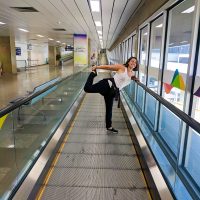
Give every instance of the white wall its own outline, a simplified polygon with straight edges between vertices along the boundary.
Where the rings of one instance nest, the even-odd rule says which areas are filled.
[[[46,60],[48,59],[48,46],[47,44],[45,45],[32,45],[31,56],[31,60],[34,60],[31,62],[35,63],[34,65],[38,64],[39,65],[46,64]]]

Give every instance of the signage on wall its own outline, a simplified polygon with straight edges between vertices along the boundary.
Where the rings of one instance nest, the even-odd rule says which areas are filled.
[[[32,50],[32,44],[27,44],[27,50]]]
[[[21,56],[21,48],[20,47],[16,47],[16,54],[17,56]]]

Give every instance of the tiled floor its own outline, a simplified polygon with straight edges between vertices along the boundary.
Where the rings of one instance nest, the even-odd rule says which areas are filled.
[[[65,63],[63,67],[49,67],[49,65],[34,67],[26,71],[18,72],[16,75],[12,74],[5,74],[2,76],[0,76],[0,109],[1,109],[7,105],[8,105],[10,101],[19,97],[27,95],[27,91],[31,91],[37,86],[47,81],[59,76],[64,77],[73,73],[74,72],[73,61],[69,61]]]

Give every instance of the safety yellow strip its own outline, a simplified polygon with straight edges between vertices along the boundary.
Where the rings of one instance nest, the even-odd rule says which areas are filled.
[[[48,183],[51,176],[59,158],[64,147],[66,142],[67,142],[69,135],[70,134],[72,130],[77,117],[80,110],[82,106],[83,102],[86,99],[82,99],[84,100],[82,101],[80,106],[71,124],[69,130],[68,130],[66,135],[58,151],[58,152],[53,161],[51,167],[48,172],[41,187],[40,188],[38,193],[36,197],[37,200],[41,200],[43,194]]]

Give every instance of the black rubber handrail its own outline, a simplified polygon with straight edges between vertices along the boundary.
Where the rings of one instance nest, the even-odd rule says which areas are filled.
[[[141,87],[148,93],[161,103],[163,105],[177,116],[193,129],[199,133],[200,135],[200,123],[195,120],[188,115],[184,112],[179,109],[175,106],[159,95],[140,82],[137,82],[137,84]]]
[[[4,108],[0,110],[0,118],[5,115],[11,112],[17,108],[25,104],[34,98],[45,92],[55,86],[59,84],[65,80],[69,78],[74,75],[75,75],[74,73],[73,75],[72,75],[62,78],[54,83],[51,84],[45,88],[37,92],[35,92],[26,96],[23,99],[23,97],[11,105],[9,105]],[[76,73],[76,75],[78,74],[82,72],[77,72],[79,73]]]

